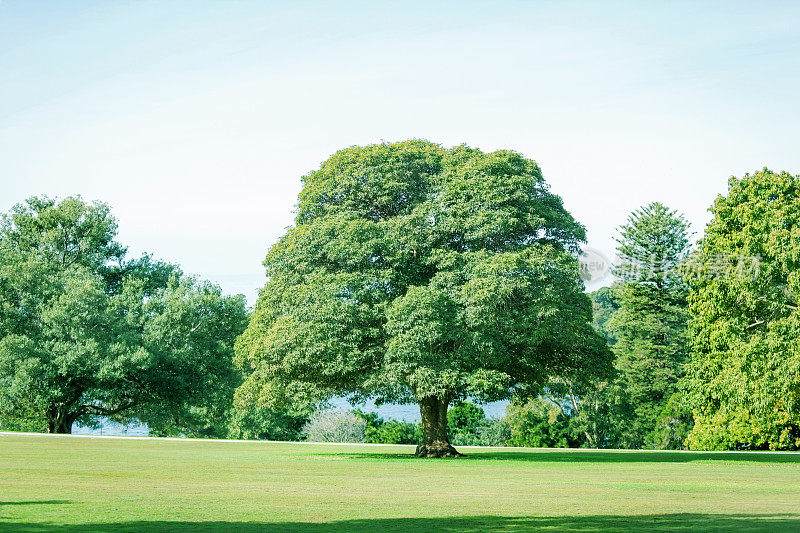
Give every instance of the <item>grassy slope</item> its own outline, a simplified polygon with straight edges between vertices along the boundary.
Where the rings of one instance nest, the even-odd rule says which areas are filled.
[[[473,449],[465,450],[470,456],[454,460],[419,460],[408,456],[413,447],[385,447],[255,443],[14,436],[0,436],[0,531],[207,531],[219,529],[250,532],[299,530],[326,533],[342,531],[596,531],[600,530],[719,531],[800,530],[800,455]]]

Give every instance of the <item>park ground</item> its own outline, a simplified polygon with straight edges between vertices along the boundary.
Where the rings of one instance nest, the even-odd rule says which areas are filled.
[[[16,435],[0,434],[0,531],[46,532],[111,531],[226,531],[259,532],[309,531],[315,533],[372,531],[395,532],[660,531],[800,531],[800,455],[784,453],[549,450],[509,448],[462,448],[468,456],[458,459],[416,459],[410,446],[353,445]]]

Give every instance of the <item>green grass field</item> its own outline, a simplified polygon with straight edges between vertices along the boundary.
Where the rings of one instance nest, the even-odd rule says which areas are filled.
[[[245,531],[308,531],[322,533],[353,531],[409,532],[548,531],[800,531],[800,455],[751,453],[623,452],[564,450],[464,448],[468,456],[461,459],[424,460],[411,457],[412,446],[327,445],[249,442],[146,440],[0,435],[0,531]]]

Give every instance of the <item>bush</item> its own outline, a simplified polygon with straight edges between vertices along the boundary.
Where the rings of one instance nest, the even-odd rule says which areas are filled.
[[[791,414],[784,412],[775,412],[770,419],[756,419],[744,408],[732,412],[718,411],[711,416],[695,413],[694,419],[695,423],[685,442],[690,450],[800,450],[800,427],[791,418]]]
[[[302,417],[297,417],[275,411],[263,406],[250,406],[246,408],[237,406],[233,410],[228,431],[228,438],[235,439],[277,440],[284,441],[300,441],[300,431],[307,419]]]
[[[327,442],[360,443],[365,442],[365,431],[367,424],[363,417],[350,411],[335,410],[316,411],[302,428],[301,435],[305,440],[313,442]]]
[[[44,408],[36,404],[30,400],[19,399],[15,402],[11,402],[11,395],[5,388],[0,388],[0,431],[9,431],[32,432],[46,433],[48,430],[48,426],[46,418],[44,414]]]
[[[485,413],[482,408],[470,402],[459,402],[449,409],[447,414],[449,430],[454,433],[474,432],[486,419]]]
[[[487,420],[484,412],[482,408],[470,402],[459,402],[450,409],[447,414],[448,422],[448,428],[452,444],[457,445],[479,445],[479,434],[480,430]]]
[[[420,425],[409,422],[394,420],[390,420],[376,428],[373,434],[366,442],[371,442],[387,444],[418,444],[422,437]]]
[[[451,440],[454,445],[467,446],[505,446],[507,441],[510,437],[510,428],[508,422],[504,419],[487,419],[482,408],[470,402],[460,402],[448,411],[448,424]]]
[[[506,443],[511,446],[540,447],[576,447],[580,445],[579,439],[573,437],[570,429],[569,418],[565,416],[559,407],[540,398],[521,404],[513,402],[506,407],[506,417],[510,430],[510,437]]]
[[[508,421],[504,418],[489,418],[482,424],[478,430],[478,439],[476,445],[487,446],[506,446],[508,441],[511,437],[511,429]]]
[[[375,413],[370,412],[366,413],[359,410],[353,412],[365,420],[366,425],[365,430],[365,438],[364,442],[368,443],[389,444],[418,444],[421,440],[421,427],[417,424],[392,419],[385,421]]]

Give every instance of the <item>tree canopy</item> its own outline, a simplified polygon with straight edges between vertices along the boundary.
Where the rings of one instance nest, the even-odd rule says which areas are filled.
[[[101,417],[135,417],[148,423],[154,431],[197,434],[226,430],[222,412],[227,410],[239,378],[232,364],[233,341],[247,323],[243,297],[224,297],[216,286],[183,275],[177,267],[144,256],[127,261],[125,248],[116,241],[117,223],[106,204],[88,204],[76,196],[59,201],[34,197],[3,215],[0,225],[0,420],[20,424],[19,414],[24,412],[28,423],[39,424],[50,432],[69,433],[74,422],[91,424]]]
[[[447,432],[447,407],[454,401],[468,397],[491,400],[536,390],[555,374],[586,379],[609,372],[612,357],[603,340],[591,327],[592,309],[580,279],[576,255],[586,233],[550,191],[536,163],[512,151],[483,152],[464,146],[447,149],[427,141],[412,141],[347,148],[338,152],[303,179],[295,223],[269,252],[264,263],[268,277],[244,334],[236,344],[237,362],[250,375],[237,393],[237,401],[287,407],[312,403],[334,395],[376,398],[378,402],[418,402],[423,420],[423,441],[418,450],[419,455],[453,455]]]
[[[702,449],[795,449],[800,447],[800,313],[797,308],[800,297],[800,176],[763,170],[740,178],[731,178],[727,196],[719,196],[712,207],[713,219],[708,226],[689,275],[692,289],[689,302],[691,315],[690,332],[692,348],[687,380],[691,403],[695,413],[695,426],[689,438],[690,447]]]

